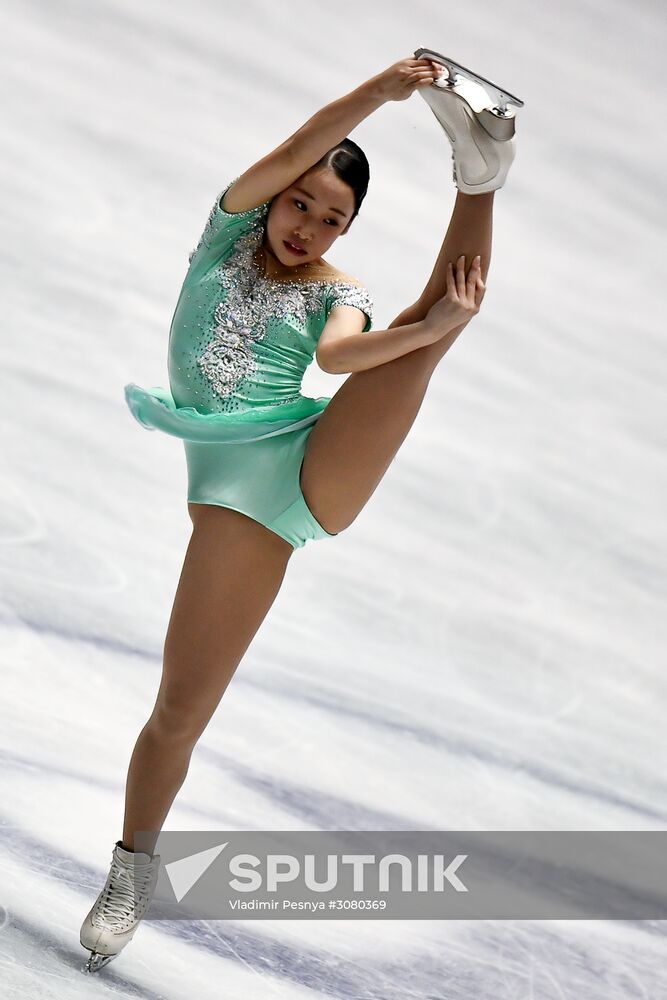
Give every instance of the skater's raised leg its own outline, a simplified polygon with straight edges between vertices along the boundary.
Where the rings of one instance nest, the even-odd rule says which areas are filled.
[[[464,327],[465,322],[435,342],[372,368],[352,373],[333,397],[309,437],[301,473],[301,484],[305,499],[316,518],[328,532],[340,532],[351,524],[379,484],[417,416],[433,371]],[[490,264],[494,192],[480,195],[467,195],[459,192],[448,229],[431,276],[419,300],[394,320],[392,327],[420,322],[434,303],[446,293],[446,265],[451,261],[455,269],[459,257],[464,254],[467,272],[475,255],[481,255],[482,279],[486,280]]]

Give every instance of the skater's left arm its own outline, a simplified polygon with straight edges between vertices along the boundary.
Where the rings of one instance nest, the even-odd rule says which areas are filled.
[[[400,312],[395,319],[388,325],[388,330],[400,326],[414,324],[424,319],[428,311],[421,306],[418,301]]]
[[[224,209],[232,213],[243,212],[264,203],[288,187],[342,140],[362,121],[386,102],[407,99],[419,86],[430,85],[438,74],[435,64],[427,59],[406,58],[399,61],[362,84],[354,90],[322,108],[282,144],[251,167],[235,181],[225,197]]]

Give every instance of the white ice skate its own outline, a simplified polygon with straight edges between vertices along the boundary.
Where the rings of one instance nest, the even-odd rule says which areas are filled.
[[[453,177],[457,189],[467,194],[481,194],[502,188],[515,155],[515,112],[513,107],[520,108],[524,106],[524,102],[498,86],[441,54],[425,48],[417,48],[414,57],[431,59],[443,67],[442,75],[429,86],[419,88],[419,92],[429,106],[452,145]]]
[[[111,866],[105,885],[83,923],[80,932],[80,942],[91,954],[85,967],[85,972],[96,972],[117,956],[133,936],[148,907],[156,886],[160,856],[138,852],[134,853],[123,849],[119,839],[114,847]]]

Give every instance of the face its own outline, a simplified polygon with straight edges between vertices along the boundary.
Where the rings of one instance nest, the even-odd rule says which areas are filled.
[[[268,216],[266,228],[266,240],[271,251],[285,266],[296,266],[319,259],[341,234],[345,233],[354,211],[355,203],[353,190],[328,167],[314,172],[306,172],[289,187],[274,197]],[[285,241],[303,248],[305,252],[295,254],[285,245]]]

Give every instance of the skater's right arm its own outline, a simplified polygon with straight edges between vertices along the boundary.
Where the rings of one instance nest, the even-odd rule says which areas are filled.
[[[279,146],[240,175],[225,197],[224,209],[230,213],[240,213],[269,200],[291,185],[371,114],[388,102],[406,100],[415,90],[431,85],[442,70],[432,59],[409,56],[398,61],[366,81],[344,96],[329,103],[311,117]]]
[[[316,356],[319,366],[328,373],[343,374],[366,370],[385,363],[424,346],[437,342],[453,330],[467,323],[479,310],[485,291],[481,275],[479,258],[475,258],[466,277],[465,258],[459,258],[455,279],[451,263],[447,269],[447,292],[433,304],[423,319],[388,329],[360,332],[355,314],[359,310],[334,310],[327,321],[319,339]]]

